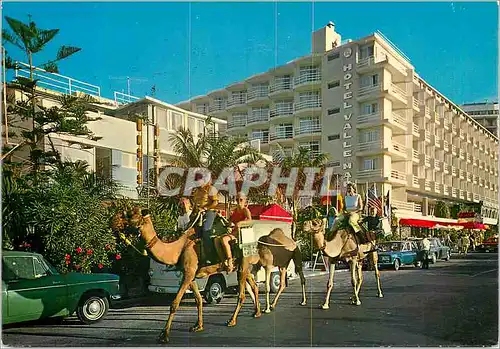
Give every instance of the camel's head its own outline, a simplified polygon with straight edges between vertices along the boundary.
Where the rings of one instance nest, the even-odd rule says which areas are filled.
[[[311,234],[317,246],[323,246],[324,244],[326,224],[327,223],[326,218],[316,218],[309,220],[305,221],[303,225],[303,232]]]
[[[132,209],[130,209],[119,212],[113,217],[112,226],[113,230],[130,234],[141,235],[141,228],[145,223],[145,218],[150,215],[147,209],[142,209],[139,207],[135,207]]]

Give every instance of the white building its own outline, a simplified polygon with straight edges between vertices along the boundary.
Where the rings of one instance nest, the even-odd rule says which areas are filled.
[[[477,121],[493,134],[498,137],[498,132],[497,134],[498,126],[499,106],[498,102],[483,102],[481,103],[468,103],[461,105],[461,108],[470,116]]]

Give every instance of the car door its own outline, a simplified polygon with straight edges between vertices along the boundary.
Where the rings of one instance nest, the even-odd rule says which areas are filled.
[[[60,315],[66,315],[67,311],[65,306],[66,302],[66,286],[61,275],[51,273],[44,261],[36,256],[24,255],[19,256],[4,256],[2,266],[2,277],[6,284],[7,300],[7,309],[8,317],[13,321],[22,321],[33,320],[49,316]]]
[[[401,251],[402,259],[402,263],[405,264],[410,264],[412,259],[411,255],[411,251],[409,242],[404,242],[402,245],[402,253]]]

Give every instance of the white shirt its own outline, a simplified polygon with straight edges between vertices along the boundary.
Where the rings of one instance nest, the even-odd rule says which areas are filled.
[[[190,210],[185,213],[185,214],[178,217],[177,224],[177,230],[184,230],[189,226],[190,220],[190,216],[192,212],[192,210]]]
[[[428,251],[430,250],[430,241],[426,238],[425,237],[422,241],[422,249]]]
[[[347,211],[356,211],[359,209],[358,206],[358,201],[360,197],[360,195],[359,194],[358,194],[351,195],[346,195],[345,198],[345,206]]]

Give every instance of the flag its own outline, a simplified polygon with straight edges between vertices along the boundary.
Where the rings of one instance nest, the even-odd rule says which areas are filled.
[[[383,210],[382,205],[382,201],[380,197],[377,197],[376,190],[375,186],[372,186],[368,191],[368,200],[367,200],[369,209],[371,207],[375,207],[377,211],[377,215],[382,216],[382,212]]]
[[[391,216],[391,212],[390,199],[390,191],[388,190],[386,198],[384,210],[385,210],[385,216],[389,218],[390,220]]]

